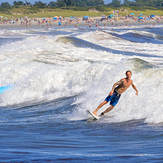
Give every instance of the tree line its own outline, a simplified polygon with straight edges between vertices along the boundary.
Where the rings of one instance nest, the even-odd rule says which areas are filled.
[[[147,7],[162,8],[163,10],[163,0],[131,0],[133,1],[128,0],[124,0],[124,4],[123,2],[122,4],[120,0],[112,0],[112,2],[108,4],[104,4],[104,1],[102,0],[62,0],[52,1],[48,3],[44,3],[40,1],[37,1],[33,4],[32,4],[26,0],[24,1],[14,1],[12,5],[11,5],[7,2],[3,2],[0,4],[0,8],[3,9],[18,8],[21,6],[28,6],[40,8],[52,7],[59,8],[73,6],[83,7],[84,8],[92,6],[101,7],[107,6],[114,7],[121,7],[126,6],[137,7],[141,8],[143,7]]]
[[[124,2],[122,5],[120,0],[112,0],[112,3],[108,4],[110,6],[115,7],[130,6],[142,8],[140,7],[148,7],[152,9],[152,7],[159,8],[163,8],[163,0],[136,0],[132,1],[128,0],[124,0]]]
[[[44,3],[40,1],[38,1],[33,4],[30,3],[25,0],[25,2],[21,1],[15,1],[14,0],[13,5],[11,5],[7,2],[2,2],[0,5],[1,8],[11,8],[13,7],[28,6],[41,8],[48,7],[56,7],[73,6],[77,6],[84,7],[104,5],[104,1],[102,0],[62,0],[52,1],[48,3]]]

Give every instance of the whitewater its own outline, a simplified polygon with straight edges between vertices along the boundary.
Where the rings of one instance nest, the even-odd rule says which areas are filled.
[[[44,29],[4,30],[0,30],[0,87],[10,84],[14,84],[13,89],[0,94],[0,124],[1,136],[0,162],[45,162],[49,161],[64,162],[103,162],[107,161],[120,162],[159,162],[162,160],[163,112],[162,93],[163,95],[163,30],[161,25],[153,28],[141,26],[119,28],[117,27],[112,27],[97,29],[96,28],[88,29],[84,27],[78,28],[48,28]],[[114,109],[103,118],[94,122],[85,110],[93,111],[108,95],[114,83],[125,77],[125,73],[128,69],[132,71],[132,79],[139,92],[138,96],[135,95],[135,91],[131,86],[127,91],[123,93],[120,100]],[[99,114],[106,109],[109,105],[105,105],[98,113]]]

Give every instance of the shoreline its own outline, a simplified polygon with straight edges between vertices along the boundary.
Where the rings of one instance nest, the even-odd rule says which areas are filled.
[[[18,21],[14,24],[0,24],[0,30],[8,29],[6,30],[15,29],[27,29],[46,28],[61,28],[72,27],[76,28],[81,27],[92,28],[97,27],[95,28],[116,27],[127,27],[136,26],[140,26],[144,25],[145,26],[150,26],[148,25],[155,27],[155,25],[161,25],[163,24],[163,20],[162,19],[158,22],[159,21],[155,19],[149,20],[144,20],[139,22],[138,20],[136,21],[131,19],[129,20],[114,20],[110,19],[109,21],[107,20],[102,21],[102,22],[96,20],[99,20],[99,17],[90,17],[89,21],[86,21],[88,22],[78,19],[80,20],[72,20],[70,23],[68,19],[60,21],[52,21],[54,20],[52,18],[48,18],[48,20],[47,21],[43,21],[42,22],[43,18],[37,18],[37,21],[32,20],[27,23],[21,23],[20,19],[19,21]],[[60,25],[59,26],[59,22],[62,24]],[[39,21],[40,23],[37,22]]]

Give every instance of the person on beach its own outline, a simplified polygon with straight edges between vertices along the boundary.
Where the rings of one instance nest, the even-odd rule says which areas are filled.
[[[93,114],[97,116],[97,112],[99,109],[110,101],[110,107],[105,110],[105,111],[100,114],[100,116],[104,116],[104,114],[105,114],[112,110],[118,102],[120,98],[122,93],[126,91],[130,86],[131,84],[134,90],[135,88],[136,92],[136,95],[138,95],[138,91],[135,85],[134,85],[132,80],[131,79],[132,73],[129,69],[125,74],[126,74],[126,78],[124,78],[117,82],[113,85],[112,89],[109,94],[104,101],[105,102],[103,102],[99,105],[95,111],[93,111]]]
[[[61,27],[61,22],[58,22],[59,27]]]
[[[26,27],[28,27],[28,20],[26,20]]]

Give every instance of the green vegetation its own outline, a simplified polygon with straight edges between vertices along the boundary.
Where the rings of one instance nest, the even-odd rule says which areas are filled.
[[[124,0],[124,4],[121,4],[119,0],[112,0],[112,3],[105,5],[103,0],[57,0],[56,2],[52,1],[49,4],[38,1],[33,4],[30,3],[27,0],[23,1],[14,1],[12,6],[7,2],[2,2],[0,5],[0,16],[2,16],[10,18],[17,18],[27,16],[32,18],[37,17],[52,17],[57,16],[68,17],[73,16],[77,17],[81,17],[86,15],[91,16],[99,16],[103,15],[107,16],[111,14],[113,14],[114,9],[116,14],[118,10],[119,12],[119,16],[125,16],[131,14],[129,13],[133,13],[138,16],[140,14],[146,15],[148,16],[152,14],[157,15],[163,15],[163,0],[136,0],[132,1],[128,0]]]
[[[137,16],[141,14],[146,15],[144,16],[157,15],[163,16],[163,10],[155,9],[150,10],[148,9],[134,10],[129,8],[125,9],[127,8],[121,8],[119,14],[120,12],[121,17],[122,16],[130,15],[130,13],[133,13]]]
[[[162,8],[163,10],[163,0],[134,0],[132,1],[128,0],[124,0],[124,4],[120,4],[121,1],[119,0],[113,0],[111,1],[113,2],[108,5],[114,7],[131,6],[134,6],[138,8],[151,7],[158,8]]]

